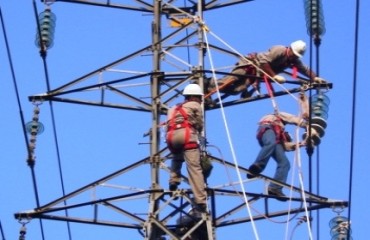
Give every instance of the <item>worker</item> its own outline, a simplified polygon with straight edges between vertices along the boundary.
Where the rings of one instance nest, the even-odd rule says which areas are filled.
[[[264,170],[271,156],[276,161],[277,165],[274,177],[274,179],[285,184],[290,167],[290,163],[284,151],[295,151],[297,144],[292,141],[289,135],[285,130],[285,124],[292,124],[304,128],[307,126],[306,120],[301,117],[295,116],[291,114],[283,112],[276,113],[265,115],[259,122],[259,126],[257,132],[257,140],[261,147],[256,159],[253,164],[249,168],[249,173],[247,174],[247,178],[253,178]],[[285,201],[285,196],[280,185],[271,182],[268,187],[268,194],[275,196],[279,200]]]
[[[185,100],[184,102],[173,107],[168,111],[167,120],[167,126],[166,141],[169,149],[173,156],[171,167],[169,183],[169,188],[172,192],[176,190],[181,181],[181,169],[184,159],[186,163],[189,181],[193,192],[195,204],[194,209],[200,212],[205,212],[207,199],[205,187],[205,178],[204,178],[200,161],[199,136],[203,129],[203,113],[201,105],[203,96],[203,92],[198,84],[189,84],[184,88],[183,93]]]
[[[258,77],[263,77],[265,73],[269,77],[273,78],[273,80],[281,84],[287,80],[282,76],[278,75],[288,68],[292,68],[294,72],[298,72],[306,76],[311,80],[318,83],[326,83],[326,81],[318,76],[307,66],[299,59],[304,55],[306,48],[306,43],[300,39],[291,43],[290,46],[277,45],[273,46],[266,52],[255,53],[251,53],[241,59],[234,68],[231,73],[232,75],[228,75],[217,81],[219,91],[229,95],[236,95],[241,94],[241,98],[247,98],[252,96],[254,92],[259,92],[259,82]],[[206,100],[209,101],[208,97],[212,94],[217,91],[214,80],[210,78],[207,88]],[[248,90],[249,86],[252,86],[252,89]]]
[[[194,218],[193,209],[190,209],[190,211],[188,211],[188,214],[181,214],[179,218],[176,221],[177,226],[176,231],[177,234],[182,237],[186,234],[189,234],[190,229],[193,232],[184,240],[202,240],[209,239],[208,235],[207,226],[205,222],[203,223],[199,226],[199,224],[194,230],[194,226],[198,224],[198,219]]]

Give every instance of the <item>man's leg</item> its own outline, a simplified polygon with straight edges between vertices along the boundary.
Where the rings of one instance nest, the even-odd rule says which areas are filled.
[[[238,81],[243,81],[244,79],[242,76],[246,74],[245,70],[241,68],[235,68],[237,69],[233,69],[232,74],[240,75],[241,76],[228,75],[222,78],[217,81],[218,89],[220,92],[225,93],[231,95],[235,95],[240,93],[245,89],[236,89],[236,87],[240,87],[240,84],[234,84]],[[210,82],[207,94],[204,96],[205,98],[209,97],[216,92],[217,92],[217,88],[216,87],[213,79],[211,79]]]
[[[290,163],[285,153],[285,151],[282,145],[283,144],[277,144],[274,152],[273,157],[277,164],[277,165],[274,177],[275,180],[285,183],[287,179],[288,173],[290,169]],[[272,183],[270,184],[270,188],[278,189],[282,189],[282,187],[276,184]]]
[[[200,154],[199,149],[192,149],[190,150],[186,150],[184,154],[185,160],[187,164],[187,167],[189,182],[191,186],[196,204],[206,206],[206,204],[207,198],[205,189],[206,185],[205,184],[201,166],[200,163]]]
[[[177,186],[180,185],[181,181],[181,171],[183,160],[183,154],[174,154],[174,157],[171,162],[171,166],[169,184],[169,188],[172,192],[173,191],[177,190]]]

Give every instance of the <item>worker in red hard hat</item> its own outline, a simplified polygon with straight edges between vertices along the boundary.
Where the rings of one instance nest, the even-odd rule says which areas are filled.
[[[189,182],[193,192],[195,204],[194,209],[195,211],[204,212],[206,211],[206,203],[207,199],[205,187],[205,181],[200,161],[199,137],[203,129],[204,124],[203,119],[203,114],[201,104],[203,96],[203,92],[201,88],[198,84],[189,84],[184,88],[183,93],[185,100],[184,102],[173,107],[168,111],[167,120],[167,128],[166,139],[167,145],[173,156],[171,164],[171,169],[169,183],[169,188],[172,192],[176,190],[181,181],[181,168],[184,161],[186,162]]]
[[[246,98],[252,96],[254,92],[259,90],[259,82],[255,77],[262,77],[265,73],[279,83],[283,83],[287,80],[282,76],[278,74],[283,72],[286,68],[291,68],[318,83],[326,83],[326,81],[318,76],[307,66],[299,59],[304,55],[306,48],[306,43],[300,39],[291,43],[290,46],[277,45],[273,46],[266,52],[255,53],[251,53],[240,59],[231,73],[236,75],[228,75],[217,81],[219,91],[231,95],[236,95],[241,94],[241,98]],[[214,81],[210,80],[207,89],[206,98],[217,91]],[[252,86],[252,89],[248,91],[249,86]]]

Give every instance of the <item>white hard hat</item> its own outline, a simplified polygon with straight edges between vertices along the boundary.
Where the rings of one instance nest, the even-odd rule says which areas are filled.
[[[291,43],[291,46],[290,46],[294,54],[295,55],[300,58],[305,52],[306,48],[306,44],[305,42],[301,40],[297,40],[297,41]]]
[[[197,84],[189,84],[189,85],[185,87],[183,91],[183,95],[194,95],[203,96],[203,93],[200,86]]]

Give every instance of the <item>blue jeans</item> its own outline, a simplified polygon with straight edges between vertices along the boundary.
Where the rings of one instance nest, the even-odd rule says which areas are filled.
[[[274,131],[266,126],[260,126],[258,131],[262,129],[267,127],[260,140],[261,149],[254,163],[254,164],[259,166],[263,171],[268,163],[270,156],[276,161],[277,165],[274,177],[275,180],[285,183],[287,178],[288,173],[290,168],[290,162],[286,156],[285,151],[283,147],[280,143],[276,143],[276,135]],[[274,183],[270,183],[269,188],[281,189],[282,187]]]

